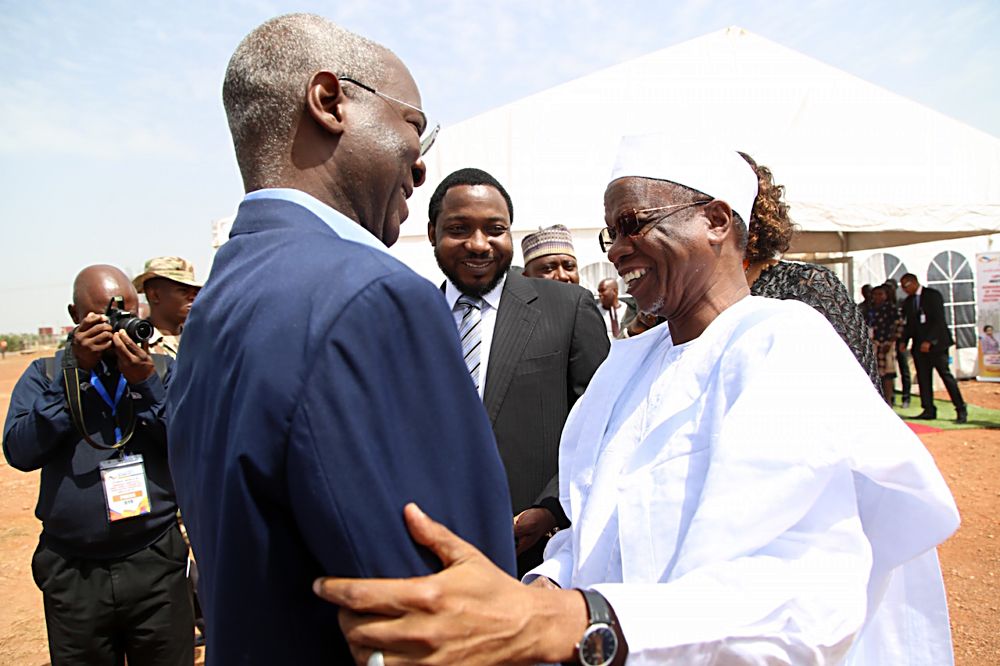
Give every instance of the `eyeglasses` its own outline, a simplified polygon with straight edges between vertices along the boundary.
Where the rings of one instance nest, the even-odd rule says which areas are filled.
[[[600,229],[599,240],[601,250],[606,253],[617,238],[622,235],[634,238],[641,235],[644,229],[651,226],[654,222],[660,221],[681,210],[698,205],[710,203],[712,199],[698,201],[644,209],[628,209],[619,216],[613,226]],[[647,220],[640,220],[640,214],[670,209],[677,209],[667,215],[657,216]]]
[[[436,124],[432,129],[428,130],[429,125],[428,120],[424,111],[418,107],[409,103],[381,92],[369,86],[349,77],[341,76],[337,78],[343,82],[349,82],[384,99],[392,101],[414,110],[420,114],[422,121],[422,126],[420,138],[420,156],[423,157],[430,149],[434,143],[440,130],[440,124]]]

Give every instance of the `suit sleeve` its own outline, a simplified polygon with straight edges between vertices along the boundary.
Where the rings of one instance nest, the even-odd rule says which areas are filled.
[[[925,288],[922,293],[923,299],[923,309],[927,318],[926,329],[928,334],[927,339],[933,347],[938,346],[940,342],[949,340],[944,308],[943,297],[938,291]]]
[[[569,404],[570,408],[584,392],[595,372],[608,355],[610,344],[602,317],[593,299],[583,292],[577,301],[576,316],[568,363],[567,387],[569,392]]]
[[[401,514],[406,503],[412,501],[482,551],[500,567],[514,573],[514,544],[506,479],[487,418],[461,356],[457,330],[440,294],[430,283],[411,274],[394,274],[376,281],[358,294],[334,319],[305,383],[305,394],[292,420],[287,467],[292,512],[311,552],[329,575],[392,577],[422,575],[441,569],[436,557],[410,540]]]
[[[568,404],[571,408],[578,398],[583,395],[593,375],[607,356],[610,346],[602,316],[592,298],[587,293],[582,293],[577,302],[567,373]],[[559,502],[559,489],[558,476],[554,476],[549,482],[536,500],[535,505],[549,510],[555,518],[557,526],[561,529],[569,528],[570,522]]]

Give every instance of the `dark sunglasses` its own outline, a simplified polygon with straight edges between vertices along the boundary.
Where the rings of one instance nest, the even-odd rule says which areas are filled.
[[[664,219],[683,209],[703,204],[710,203],[712,199],[698,201],[644,209],[629,209],[620,214],[612,227],[604,227],[599,234],[599,241],[602,251],[606,253],[614,242],[619,236],[635,237],[641,235],[644,229],[656,222]],[[639,217],[640,214],[671,209],[677,209],[665,215],[657,216],[642,221]]]

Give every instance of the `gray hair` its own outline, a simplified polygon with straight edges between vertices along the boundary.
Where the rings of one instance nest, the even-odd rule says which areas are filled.
[[[388,50],[372,41],[346,30],[320,16],[299,13],[274,17],[256,28],[243,39],[230,59],[223,84],[223,100],[238,162],[247,189],[279,185],[283,167],[287,163],[296,124],[304,110],[307,85],[315,73],[326,70],[340,76],[355,78],[373,87],[381,83],[384,72],[384,58]]]

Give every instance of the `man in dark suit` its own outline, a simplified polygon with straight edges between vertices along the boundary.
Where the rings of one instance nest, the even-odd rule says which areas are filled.
[[[562,428],[572,406],[610,349],[602,322],[589,292],[581,287],[552,280],[528,278],[509,269],[513,252],[511,235],[512,205],[505,188],[487,173],[477,169],[461,169],[446,177],[433,193],[429,207],[428,235],[440,267],[448,279],[443,289],[463,341],[463,353],[487,411],[507,473],[515,522],[519,573],[540,564],[548,532],[570,525],[558,501],[558,449]]]
[[[945,317],[943,297],[937,290],[921,286],[915,275],[906,273],[901,279],[901,286],[908,295],[903,305],[906,321],[903,339],[899,342],[900,350],[905,350],[908,341],[913,340],[912,351],[918,381],[922,411],[915,419],[935,420],[937,416],[933,398],[933,381],[932,370],[936,370],[943,382],[956,411],[956,423],[967,422],[967,409],[956,381],[949,368],[948,351],[953,342]]]
[[[515,571],[507,486],[489,427],[461,356],[454,325],[437,289],[386,253],[407,214],[406,197],[425,180],[426,123],[417,86],[401,61],[386,49],[316,16],[299,14],[273,18],[250,33],[233,54],[224,80],[223,97],[246,192],[227,244],[219,250],[210,276],[185,325],[183,349],[169,395],[170,457],[179,501],[201,571],[200,590],[210,641],[208,656],[214,664],[347,663],[353,661],[337,625],[337,610],[312,594],[314,578],[334,572],[362,576],[423,575],[441,568],[439,560],[409,537],[402,517],[405,504],[415,501],[479,545],[509,574]]]

